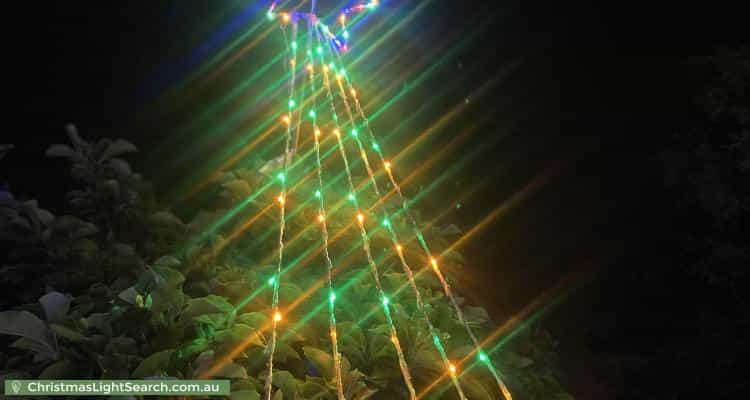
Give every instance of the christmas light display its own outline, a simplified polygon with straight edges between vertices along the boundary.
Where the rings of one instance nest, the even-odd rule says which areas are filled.
[[[349,26],[356,15],[376,9],[378,1],[354,4],[334,14],[333,29],[316,15],[314,0],[309,12],[279,10],[279,3],[274,1],[267,13],[268,20],[279,23],[287,44],[289,96],[281,119],[285,146],[281,167],[276,176],[280,187],[276,201],[279,212],[278,255],[275,274],[268,282],[272,289],[271,334],[267,345],[268,369],[265,385],[264,399],[272,399],[273,369],[279,325],[284,319],[279,301],[279,290],[284,272],[288,197],[290,189],[289,174],[301,140],[311,144],[314,161],[316,187],[313,196],[315,220],[310,222],[317,225],[322,237],[322,253],[326,266],[327,305],[334,376],[338,400],[345,399],[336,321],[336,289],[334,285],[335,266],[329,247],[328,215],[332,212],[325,178],[322,145],[327,138],[334,142],[332,152],[337,152],[345,174],[346,196],[340,200],[350,208],[354,217],[352,223],[358,229],[363,252],[380,300],[381,311],[389,327],[391,343],[396,354],[402,378],[411,399],[418,397],[391,312],[391,302],[381,282],[381,269],[374,256],[370,240],[373,230],[384,229],[392,244],[391,251],[405,274],[418,311],[425,323],[448,376],[460,399],[467,400],[460,379],[460,364],[450,359],[438,331],[430,320],[427,308],[417,285],[414,269],[405,256],[403,246],[407,241],[391,222],[400,217],[408,221],[413,236],[421,248],[427,261],[426,269],[436,276],[458,319],[471,339],[477,361],[486,367],[496,381],[500,392],[506,400],[512,400],[512,396],[466,320],[436,257],[430,249],[395,176],[395,166],[384,155],[358,97],[358,92],[345,69],[342,54],[348,51],[351,37]],[[366,173],[366,182],[360,185],[355,184],[350,153],[354,150]],[[369,207],[363,207],[357,195],[362,190],[372,190],[378,202]],[[300,25],[306,26],[307,41],[304,59],[298,59]],[[385,200],[393,195],[399,200],[400,210],[393,214],[385,207]],[[390,188],[386,193],[377,179],[384,176]]]

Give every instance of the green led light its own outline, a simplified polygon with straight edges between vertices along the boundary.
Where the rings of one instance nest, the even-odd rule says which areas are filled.
[[[334,71],[336,70],[335,64],[334,63],[330,63],[329,66],[330,69]]]
[[[479,356],[479,360],[483,362],[487,362],[489,358],[488,357],[485,353],[481,352],[480,351],[478,358]]]
[[[348,31],[344,31],[343,36],[345,39],[349,39],[350,35]]]
[[[291,46],[293,50],[297,50],[298,46],[297,42],[295,41],[294,40],[291,44]]]
[[[336,299],[336,297],[335,293],[331,293],[329,297],[329,301],[332,303],[334,303]]]
[[[317,190],[315,193],[315,197],[317,198],[321,198],[322,194],[320,190]]]
[[[310,118],[315,118],[316,116],[316,114],[314,110],[310,110],[308,114]]]
[[[382,302],[384,306],[387,306],[389,303],[389,299],[387,297],[383,297]]]
[[[382,225],[386,227],[389,227],[390,225],[390,221],[388,219],[384,219],[386,220],[383,220]]]
[[[268,11],[266,15],[268,20],[272,20],[271,21],[275,19],[275,14],[273,12],[269,11]]]
[[[355,198],[354,194],[349,193],[351,194],[348,195],[348,199],[351,201],[354,201],[355,199]]]
[[[373,149],[377,151],[380,149],[380,146],[376,143],[372,145]]]
[[[351,132],[352,136],[353,136],[357,137],[358,135],[358,131],[355,129],[354,128]]]
[[[274,285],[276,281],[275,277],[271,277],[270,279],[269,277],[268,284],[272,286]]]
[[[316,50],[318,54],[322,54],[323,53],[323,49],[322,46],[318,46]]]
[[[297,103],[293,100],[289,100],[289,108],[294,108],[296,104]]]
[[[279,173],[277,176],[278,179],[283,182],[285,181],[285,175],[283,173]]]

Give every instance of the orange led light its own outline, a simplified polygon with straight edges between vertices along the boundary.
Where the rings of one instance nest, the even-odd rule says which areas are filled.
[[[321,135],[321,130],[317,128],[314,131],[315,136],[318,137]]]
[[[400,245],[396,245],[396,248],[399,253],[401,253],[403,250],[403,246],[399,244]]]
[[[392,166],[391,162],[387,161],[384,164],[385,169],[388,171],[392,170],[391,169],[391,165]]]
[[[451,363],[449,363],[449,370],[451,374],[455,375],[457,371],[457,369],[455,365]]]
[[[317,217],[319,222],[321,222],[321,223],[325,221],[325,216],[323,214],[319,214],[321,215],[317,215],[319,216]]]
[[[283,23],[289,23],[291,20],[291,16],[287,13],[282,13],[281,15]]]
[[[339,18],[340,23],[343,25],[347,24],[346,23],[346,16],[345,14],[341,14]]]
[[[340,131],[337,129],[336,130],[335,128],[334,133],[337,137],[340,137]]]
[[[350,91],[350,92],[353,97],[356,97],[357,93],[355,89],[353,87]]]
[[[313,64],[312,63],[308,63],[306,67],[309,72],[313,72],[314,68]]]
[[[329,66],[328,65],[324,65],[323,67],[323,71],[326,72],[330,71],[329,70]]]
[[[282,205],[285,203],[285,199],[283,195],[279,195],[277,198],[277,202],[278,200],[279,204],[283,204]]]
[[[290,124],[291,120],[290,116],[288,115],[284,115],[284,118],[283,116],[282,121],[286,124]]]
[[[282,320],[282,314],[280,312],[276,312],[274,315],[274,321],[278,322]]]
[[[430,261],[431,264],[434,269],[436,269],[438,268],[438,264],[436,259],[433,256]]]
[[[359,223],[362,223],[364,220],[364,215],[361,213],[360,212],[357,216],[357,221],[358,219]]]

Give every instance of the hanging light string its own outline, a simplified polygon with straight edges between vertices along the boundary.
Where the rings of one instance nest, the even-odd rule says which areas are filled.
[[[476,336],[466,320],[460,307],[452,292],[451,288],[440,268],[437,260],[432,254],[429,247],[409,206],[408,201],[404,195],[394,175],[391,162],[387,161],[375,137],[374,132],[357,96],[356,90],[348,76],[344,75],[344,80],[352,96],[357,113],[364,123],[366,135],[372,144],[374,150],[382,163],[383,168],[400,200],[402,211],[407,217],[434,273],[438,278],[445,294],[449,299],[460,322],[463,326],[471,340],[480,361],[489,370],[506,400],[513,400],[512,395],[489,357],[483,350]],[[343,83],[340,81],[342,96],[347,94],[343,87]]]
[[[404,380],[410,395],[410,399],[416,400],[417,396],[413,384],[409,368],[404,355],[390,311],[389,300],[382,287],[379,270],[376,263],[373,259],[368,234],[365,225],[365,217],[360,208],[356,195],[356,191],[343,142],[341,134],[338,115],[336,109],[330,82],[329,73],[329,66],[325,63],[325,59],[321,54],[321,61],[323,73],[324,86],[326,87],[326,94],[331,107],[332,118],[334,122],[335,128],[334,134],[336,138],[337,144],[343,161],[350,190],[349,199],[353,206],[357,215],[357,221],[362,239],[362,243],[365,254],[374,279],[376,288],[379,294],[384,314],[389,325],[391,336],[391,341],[397,354],[399,366]]]
[[[318,189],[315,195],[318,200],[318,221],[320,225],[323,238],[323,251],[327,269],[328,302],[329,322],[329,331],[332,347],[332,352],[336,384],[337,396],[339,400],[345,400],[342,376],[341,359],[341,355],[338,349],[338,338],[335,314],[335,308],[336,296],[333,283],[333,263],[330,256],[329,249],[329,237],[327,225],[327,218],[325,202],[325,193],[323,181],[323,172],[322,168],[320,147],[321,131],[317,122],[317,118],[315,114],[311,114],[313,130],[315,157],[316,156],[317,177]],[[317,110],[315,79],[314,57],[312,54],[312,37],[315,28],[309,25],[309,33],[311,37],[308,44],[308,61],[313,68],[308,68],[309,82],[311,97],[311,110]]]
[[[278,259],[276,271],[276,275],[273,280],[272,308],[272,313],[271,317],[272,325],[271,339],[267,348],[268,354],[268,373],[265,383],[265,400],[271,400],[272,395],[273,377],[273,364],[277,341],[277,325],[281,321],[282,317],[279,307],[279,288],[281,277],[283,263],[286,217],[285,213],[286,207],[287,187],[285,178],[289,168],[292,139],[292,120],[293,114],[291,109],[285,118],[286,128],[286,137],[285,150],[283,158],[283,174],[280,180],[281,190],[277,200],[280,211],[280,224],[278,242]],[[290,54],[290,76],[289,103],[293,101],[295,93],[296,69],[296,64],[297,50],[296,46],[290,46],[288,50]],[[295,44],[298,30],[297,24],[292,24],[292,37]],[[286,43],[286,33],[284,33]]]
[[[433,344],[439,353],[445,368],[449,373],[453,384],[461,400],[467,400],[455,372],[455,367],[450,361],[440,338],[439,333],[430,320],[424,305],[421,294],[416,284],[413,271],[407,262],[397,234],[393,226],[389,215],[374,172],[370,163],[364,146],[356,129],[356,122],[349,101],[349,97],[342,82],[342,75],[337,75],[337,82],[339,93],[346,110],[352,130],[352,136],[357,144],[361,157],[377,199],[377,205],[383,216],[382,225],[389,233],[393,245],[401,264],[402,269],[406,275],[410,286],[415,297],[417,308],[425,322],[432,337]],[[379,151],[379,144],[373,143],[373,148]],[[351,88],[351,94],[356,100],[356,92]],[[390,169],[390,164],[384,164],[384,169]]]

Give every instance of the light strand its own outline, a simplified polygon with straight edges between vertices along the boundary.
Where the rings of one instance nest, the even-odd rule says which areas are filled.
[[[422,297],[416,284],[413,271],[406,260],[396,232],[390,222],[390,217],[384,205],[384,199],[381,193],[373,170],[371,166],[364,146],[358,135],[352,135],[358,147],[359,151],[372,185],[375,194],[378,200],[377,203],[383,215],[383,225],[390,234],[390,237],[399,259],[402,269],[406,275],[410,286],[414,294],[416,300],[417,308],[428,327],[429,332],[432,337],[433,344],[439,353],[445,367],[449,372],[455,369],[448,357],[437,330],[430,320],[423,303]],[[350,107],[348,96],[341,79],[338,79],[339,94],[345,106],[351,125],[355,127],[355,119]],[[461,400],[467,400],[465,395],[455,373],[450,373],[451,380]],[[356,99],[356,92],[352,92],[352,96]]]
[[[342,375],[341,360],[341,355],[338,349],[338,338],[335,314],[335,303],[336,297],[333,284],[333,264],[329,252],[329,238],[326,217],[326,213],[322,166],[320,148],[320,140],[321,132],[317,123],[317,118],[313,118],[312,122],[316,160],[318,189],[316,196],[319,201],[319,211],[318,220],[320,224],[323,238],[324,252],[324,257],[326,261],[327,273],[329,325],[329,333],[331,340],[337,396],[339,400],[345,400]],[[316,110],[316,92],[314,67],[309,73],[309,82],[310,88],[312,109]],[[309,62],[314,64],[314,57],[309,53]],[[310,27],[309,35],[313,35],[313,28]],[[311,38],[310,43],[314,42]]]
[[[351,202],[357,214],[359,228],[362,239],[362,245],[375,282],[376,288],[380,296],[384,314],[387,320],[391,334],[391,341],[397,354],[399,366],[405,383],[410,395],[410,399],[416,400],[417,396],[413,384],[408,365],[406,361],[390,311],[389,302],[388,298],[385,294],[380,279],[380,274],[377,265],[372,256],[368,234],[364,222],[364,218],[355,195],[356,190],[353,181],[351,171],[341,135],[337,133],[336,138],[338,146],[345,168],[348,182],[350,190]],[[329,77],[328,71],[323,69],[324,84],[326,88],[326,93],[331,107],[332,117],[338,133],[340,131],[337,114]],[[323,65],[326,60],[321,56]],[[317,34],[316,36],[320,42],[320,38]]]
[[[283,158],[283,173],[284,179],[281,179],[281,193],[278,198],[280,213],[280,222],[278,242],[278,261],[276,271],[276,275],[273,284],[272,304],[271,308],[273,312],[271,339],[267,349],[269,353],[268,358],[268,374],[265,381],[265,396],[266,400],[272,400],[273,374],[273,365],[278,333],[277,328],[278,324],[281,320],[282,315],[279,309],[279,289],[283,264],[286,217],[285,213],[286,207],[286,179],[290,161],[290,155],[292,139],[292,123],[291,119],[293,115],[290,109],[289,116],[290,120],[286,127],[286,137],[285,150]],[[291,64],[290,71],[290,91],[289,102],[293,101],[295,92],[296,70],[296,66]],[[296,47],[290,47],[290,60],[296,60],[297,53]],[[296,42],[297,32],[297,24],[292,27],[292,37]]]
[[[419,243],[431,265],[431,268],[439,280],[445,294],[449,299],[460,322],[463,326],[471,340],[479,359],[486,367],[492,375],[496,382],[500,391],[507,400],[512,400],[513,398],[508,388],[490,359],[483,351],[479,341],[466,320],[460,307],[452,292],[451,288],[429,248],[416,220],[411,212],[408,202],[402,191],[400,186],[395,178],[391,164],[385,158],[379,146],[375,146],[377,143],[373,130],[357,96],[353,96],[355,107],[360,117],[364,122],[366,133],[374,148],[384,166],[384,170],[400,200],[402,210],[411,224]],[[352,89],[354,89],[348,77],[345,77],[347,85]]]

